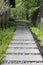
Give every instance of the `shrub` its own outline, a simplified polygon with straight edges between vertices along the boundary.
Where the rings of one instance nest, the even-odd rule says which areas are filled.
[[[38,40],[40,40],[40,46],[43,46],[43,32],[37,28],[36,27],[32,27],[30,28],[32,32],[36,35]]]
[[[7,49],[9,44],[10,44],[13,34],[15,29],[12,27],[8,28],[7,29],[2,31],[1,29],[0,31],[0,35],[1,33],[0,38],[0,64],[2,62],[4,57],[6,53],[6,49]]]

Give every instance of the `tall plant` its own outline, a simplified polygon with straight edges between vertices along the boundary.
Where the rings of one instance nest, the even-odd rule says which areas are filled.
[[[40,5],[39,7],[40,4],[40,1],[38,0],[26,0],[24,1],[28,2],[29,7],[28,5],[29,8],[28,11],[29,9],[29,14],[33,23],[33,25],[35,25],[37,18],[37,17],[39,10]]]

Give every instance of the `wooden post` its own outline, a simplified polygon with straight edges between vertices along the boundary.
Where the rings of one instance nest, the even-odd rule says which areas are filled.
[[[1,27],[3,31],[5,28],[5,14],[3,13],[1,17]]]
[[[40,12],[42,18],[43,16],[43,0],[40,0]]]

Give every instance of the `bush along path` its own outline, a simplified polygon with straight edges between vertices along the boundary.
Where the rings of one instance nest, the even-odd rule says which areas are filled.
[[[0,65],[43,65],[43,60],[42,56],[41,56],[36,44],[37,44],[34,39],[30,31],[26,25],[25,23],[25,25],[23,24],[20,25],[20,23],[17,27],[16,32],[15,32],[12,40],[11,43],[8,48],[6,52],[6,56],[5,54],[4,62]]]
[[[15,30],[14,27],[9,27],[11,28],[8,28],[2,31],[1,29],[0,32],[0,63],[3,62],[3,59],[6,54],[6,50],[8,47],[12,38],[14,31]]]
[[[30,27],[31,32],[32,32],[34,37],[39,44],[37,44],[42,56],[43,58],[43,31],[42,31],[39,29],[35,27]]]

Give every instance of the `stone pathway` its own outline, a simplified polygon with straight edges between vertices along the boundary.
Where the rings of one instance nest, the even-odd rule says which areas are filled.
[[[43,65],[43,58],[42,58],[38,49],[35,41],[31,33],[26,25],[20,24],[22,25],[18,25],[17,28],[16,32],[15,32],[11,43],[8,48],[6,52],[6,55],[4,59],[4,63],[0,65]]]

